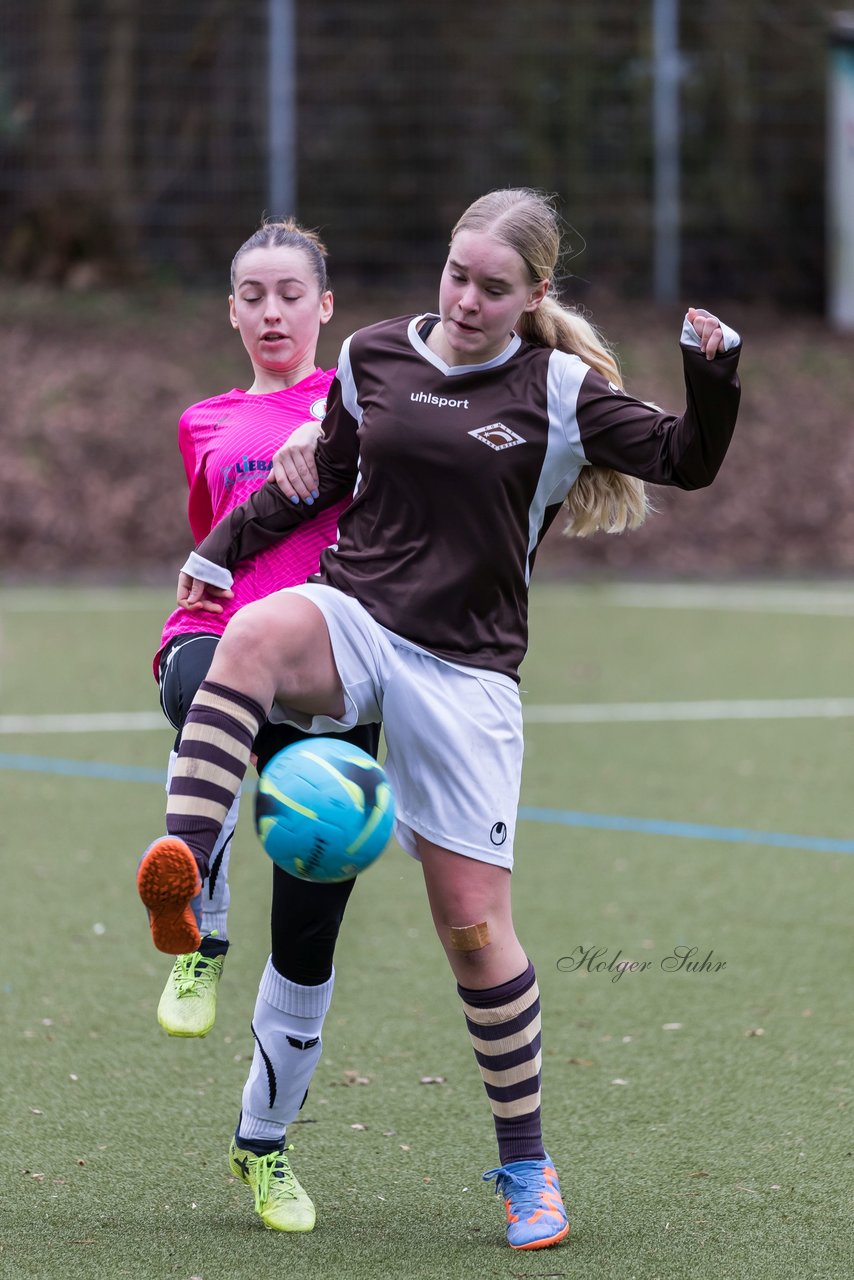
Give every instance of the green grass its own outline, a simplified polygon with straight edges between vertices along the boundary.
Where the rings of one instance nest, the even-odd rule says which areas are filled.
[[[249,1020],[267,948],[269,874],[244,809],[233,867],[233,936],[215,1029],[205,1041],[169,1041],[153,1016],[169,963],[152,950],[132,885],[137,852],[163,824],[160,786],[2,769],[0,775],[4,836],[2,1019],[3,1213],[0,1222],[0,1276],[250,1280],[270,1275],[364,1278],[594,1276],[599,1280],[801,1280],[849,1276],[851,1188],[850,915],[854,856],[523,821],[514,887],[517,927],[537,966],[544,1006],[544,1119],[547,1144],[559,1167],[573,1225],[569,1244],[543,1254],[514,1255],[504,1246],[500,1206],[479,1178],[496,1161],[491,1124],[450,975],[433,935],[417,865],[393,847],[357,886],[340,944],[335,999],[324,1033],[326,1049],[300,1123],[291,1129],[295,1167],[318,1204],[318,1228],[294,1240],[264,1232],[224,1159],[251,1053]],[[524,805],[849,839],[851,720],[528,726]],[[850,618],[620,608],[607,589],[547,586],[533,596],[533,651],[522,680],[527,703],[846,696],[850,693]],[[169,592],[7,591],[0,602],[3,715],[153,709],[157,699],[149,664]],[[1,752],[161,769],[171,740],[166,728],[157,732],[2,736]],[[632,975],[568,970],[561,959],[592,945],[650,966]],[[665,972],[660,963],[679,944],[726,963],[719,972]],[[446,1084],[420,1085],[421,1076],[444,1076]]]

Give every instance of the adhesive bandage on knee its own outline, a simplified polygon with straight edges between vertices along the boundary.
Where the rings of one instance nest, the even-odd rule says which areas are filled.
[[[454,951],[469,952],[484,949],[490,942],[490,937],[487,922],[483,922],[462,927],[449,927],[449,945]]]

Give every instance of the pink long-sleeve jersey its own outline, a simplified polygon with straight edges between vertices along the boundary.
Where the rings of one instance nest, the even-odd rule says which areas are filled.
[[[323,419],[333,371],[318,370],[294,386],[274,393],[253,394],[237,389],[188,407],[179,421],[179,445],[189,486],[188,516],[194,540],[199,543],[225,515],[267,481],[275,451],[304,421]],[[221,636],[229,619],[240,607],[285,587],[300,584],[317,571],[321,551],[336,540],[338,518],[349,500],[336,504],[288,536],[239,564],[234,576],[234,600],[224,601],[222,614],[177,609],[167,618],[153,666],[157,677],[160,651],[178,634],[203,632]]]

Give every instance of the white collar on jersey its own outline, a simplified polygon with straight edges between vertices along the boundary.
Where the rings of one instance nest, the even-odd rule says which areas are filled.
[[[412,318],[407,331],[409,340],[415,351],[446,376],[456,376],[501,366],[517,352],[521,344],[521,338],[514,332],[508,345],[499,355],[487,362],[471,365],[448,365],[438,355],[432,351],[417,331],[426,319],[440,319],[432,313],[426,313]]]

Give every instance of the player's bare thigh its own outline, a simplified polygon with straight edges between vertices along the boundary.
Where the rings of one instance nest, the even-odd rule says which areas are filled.
[[[249,695],[266,708],[278,699],[301,712],[339,717],[345,712],[344,695],[333,655],[327,625],[320,610],[305,597],[285,592],[279,592],[242,608],[229,622],[219,643],[207,678]]]

